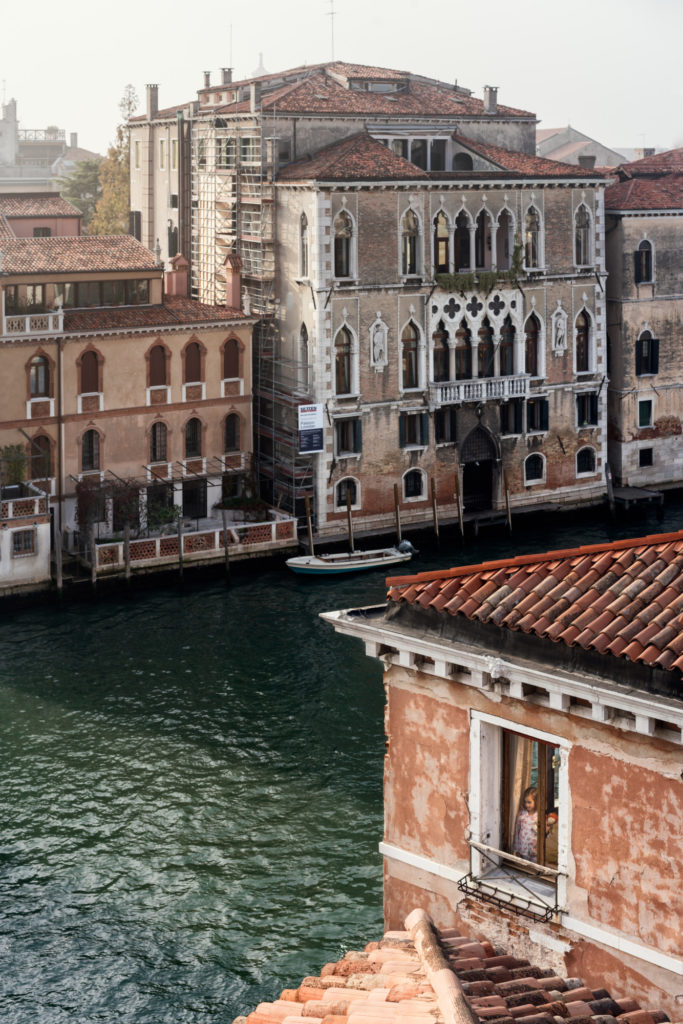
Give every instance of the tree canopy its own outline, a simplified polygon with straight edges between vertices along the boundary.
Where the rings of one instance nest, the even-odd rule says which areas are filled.
[[[130,193],[129,189],[130,157],[129,131],[127,122],[137,108],[138,98],[133,86],[129,83],[125,88],[119,107],[123,121],[117,125],[115,140],[110,146],[107,154],[100,166],[101,195],[96,205],[93,217],[89,227],[89,234],[129,234],[129,219]]]
[[[89,159],[77,163],[71,173],[59,179],[60,193],[62,197],[75,205],[83,215],[83,227],[87,230],[92,220],[96,205],[101,195],[100,174],[101,159]]]

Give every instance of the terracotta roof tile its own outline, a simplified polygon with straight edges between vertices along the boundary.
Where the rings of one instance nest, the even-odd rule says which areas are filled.
[[[176,297],[167,297],[162,305],[149,306],[113,307],[82,310],[65,311],[64,320],[64,329],[66,333],[80,333],[90,331],[115,330],[125,330],[206,323],[232,323],[249,319],[240,311],[224,306],[205,305],[193,300]]]
[[[488,1024],[569,1020],[574,1024],[602,1024],[609,1019],[619,1018],[626,1024],[658,1024],[666,1019],[660,1010],[643,1010],[634,999],[620,994],[615,998],[604,988],[591,990],[582,979],[557,977],[551,969],[545,969],[511,955],[497,953],[487,939],[473,940],[450,929],[437,931],[425,915],[427,933],[422,933],[422,946],[414,946],[409,932],[388,932],[379,943],[368,943],[362,952],[349,952],[341,961],[324,965],[319,977],[307,977],[297,989],[286,989],[272,1003],[262,1002],[247,1018],[236,1018],[249,1024],[295,1024],[302,1020],[316,1024],[430,1024],[452,1018],[452,1007],[458,1006],[457,1018],[466,1020],[469,1015]],[[409,981],[405,971],[412,971]]]
[[[19,238],[3,241],[0,250],[2,254],[2,271],[3,275],[20,274],[40,275],[62,273],[121,271],[149,271],[158,270],[155,256],[130,235],[114,236],[84,236],[33,238]]]
[[[442,614],[459,615],[571,645],[578,645],[605,655],[637,659],[648,665],[676,666],[683,656],[683,531],[671,534],[634,539],[537,555],[526,555],[497,562],[389,579],[389,600],[416,604],[428,588],[430,607]],[[534,589],[529,592],[525,585],[532,578]],[[448,600],[440,600],[447,591]]]
[[[617,211],[654,210],[683,210],[683,173],[677,172],[656,179],[634,178],[609,185],[605,191],[605,209]]]
[[[57,193],[16,193],[12,194],[0,194],[0,213],[11,218],[34,217],[82,217],[81,211]]]
[[[409,161],[393,153],[388,147],[365,132],[361,132],[339,142],[334,143],[321,149],[311,158],[287,165],[279,172],[278,181],[326,180],[324,181],[428,179],[428,174]]]

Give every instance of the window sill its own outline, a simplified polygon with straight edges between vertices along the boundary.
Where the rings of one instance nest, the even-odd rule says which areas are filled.
[[[402,450],[407,451],[423,451],[428,448],[428,444],[406,444],[402,446]]]
[[[426,495],[419,495],[415,496],[408,497],[404,496],[402,500],[404,504],[411,503],[419,502],[428,500]]]
[[[337,452],[335,456],[338,459],[360,459],[363,453],[359,452]]]
[[[543,486],[547,483],[545,479],[539,479],[537,480],[525,480],[524,486],[527,488]]]
[[[358,284],[358,278],[333,278],[334,285],[338,287],[349,287],[354,286]]]
[[[585,473],[576,473],[575,477],[578,480],[595,478],[599,477],[599,470],[595,469],[597,470],[591,472]]]

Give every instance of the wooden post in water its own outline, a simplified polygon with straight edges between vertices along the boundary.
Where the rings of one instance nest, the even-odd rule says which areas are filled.
[[[311,515],[310,504],[310,500],[308,495],[304,495],[305,505],[309,550],[309,555],[314,556],[314,550]]]
[[[436,486],[435,478],[431,477],[431,496],[432,500],[433,522],[435,535],[438,543],[439,539],[439,527],[437,503]]]
[[[94,527],[91,523],[89,530],[89,541],[91,564],[91,583],[94,589],[96,584],[97,574],[97,551],[95,537]]]
[[[227,525],[227,511],[223,508],[221,511],[222,516],[223,528],[224,554],[225,562],[226,583],[230,583],[230,565],[228,528]]]
[[[347,516],[348,529],[350,552],[354,553],[354,541],[351,506],[351,494],[350,489],[348,486],[346,492]]]
[[[183,523],[182,516],[179,516],[178,521],[178,543],[179,565],[179,581],[182,582],[183,578]]]
[[[458,525],[460,530],[461,536],[464,540],[464,529],[463,512],[460,492],[459,477],[456,472],[454,481],[455,485],[455,491],[457,510]]]
[[[613,481],[610,463],[605,463],[605,477],[606,485],[610,516],[614,517],[615,513],[615,505]]]
[[[395,517],[397,539],[398,543],[401,543],[402,539],[401,527],[398,484],[394,484],[394,495]]]
[[[507,475],[504,471],[503,476],[503,482],[505,491],[506,513],[507,522],[509,533],[512,533],[511,507],[510,502],[510,496],[507,479]]]
[[[130,558],[130,522],[127,520],[124,525],[124,563],[125,569],[124,573],[126,582],[129,582],[131,573]]]
[[[62,535],[60,529],[55,529],[55,566],[56,584],[58,596],[62,596],[63,586],[62,544]]]

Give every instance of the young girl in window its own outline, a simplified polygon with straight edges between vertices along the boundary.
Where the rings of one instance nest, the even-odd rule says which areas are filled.
[[[526,860],[535,861],[537,854],[537,804],[538,792],[536,786],[531,786],[524,790],[521,807],[516,818],[512,853]]]

